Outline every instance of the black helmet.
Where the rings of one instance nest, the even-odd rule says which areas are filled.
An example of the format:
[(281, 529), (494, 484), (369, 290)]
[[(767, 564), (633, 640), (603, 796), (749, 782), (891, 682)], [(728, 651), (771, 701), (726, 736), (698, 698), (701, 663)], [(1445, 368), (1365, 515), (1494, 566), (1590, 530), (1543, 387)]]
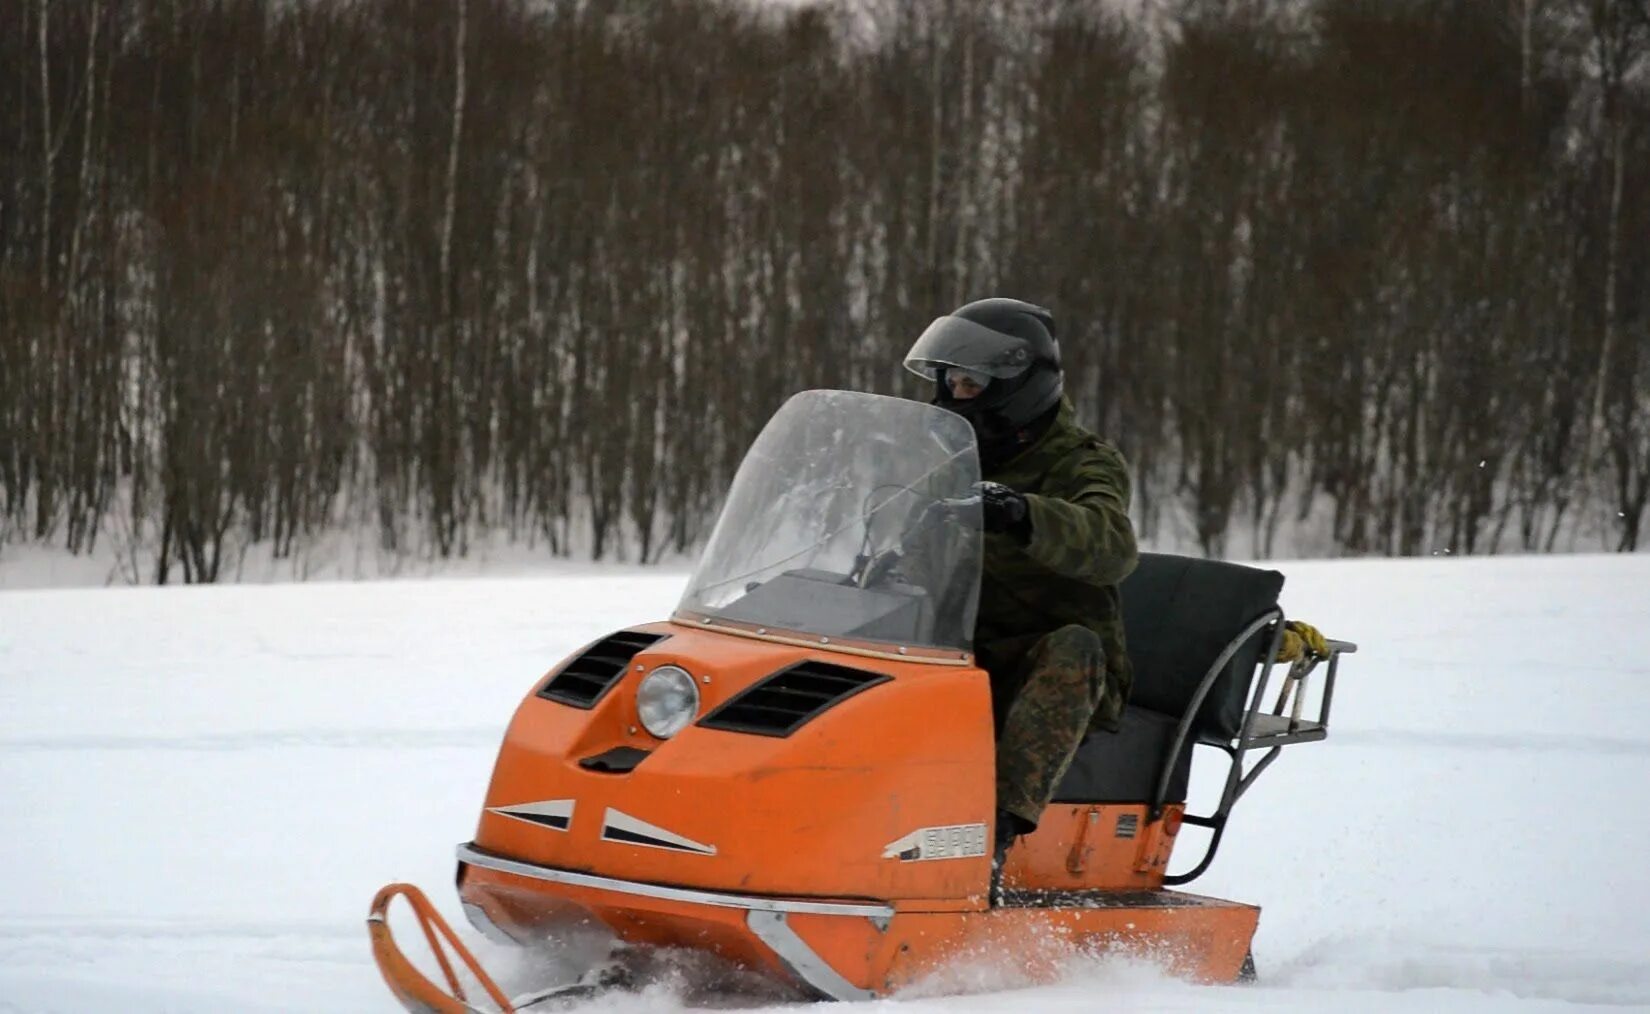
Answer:
[[(906, 355), (904, 365), (913, 372), (936, 383), (935, 404), (963, 415), (977, 431), (983, 463), (990, 467), (1036, 439), (1060, 402), (1064, 384), (1053, 316), (1046, 308), (1010, 298), (989, 298), (971, 302), (929, 324)], [(985, 389), (970, 400), (953, 398), (946, 374), (960, 370), (969, 372)]]

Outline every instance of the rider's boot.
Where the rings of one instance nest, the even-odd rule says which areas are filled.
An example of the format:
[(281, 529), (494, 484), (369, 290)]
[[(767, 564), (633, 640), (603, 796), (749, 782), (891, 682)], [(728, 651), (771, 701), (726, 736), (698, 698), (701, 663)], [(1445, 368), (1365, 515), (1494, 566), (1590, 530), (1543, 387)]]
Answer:
[(1005, 897), (1002, 877), (1008, 851), (1018, 838), (1035, 830), (1035, 825), (1006, 810), (1000, 810), (996, 813), (994, 846), (991, 865), (989, 901), (992, 907), (1002, 907)]

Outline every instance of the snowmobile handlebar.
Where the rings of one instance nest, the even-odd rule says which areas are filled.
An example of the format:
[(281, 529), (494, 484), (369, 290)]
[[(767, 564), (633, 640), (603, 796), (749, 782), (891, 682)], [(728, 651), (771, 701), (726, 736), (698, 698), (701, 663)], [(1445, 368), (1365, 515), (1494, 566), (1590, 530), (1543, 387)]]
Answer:
[(930, 501), (907, 530), (907, 535), (922, 531), (930, 524), (937, 520), (954, 519), (966, 512), (971, 508), (978, 508), (982, 502), (981, 494), (976, 493), (969, 496), (954, 498), (940, 498)]
[(900, 538), (900, 545), (869, 556), (861, 557), (849, 578), (857, 587), (868, 588), (893, 572), (903, 558), (906, 544), (915, 536), (925, 531), (933, 524), (958, 517), (972, 508), (977, 510), (982, 498), (976, 494), (964, 497), (931, 499), (905, 528)]

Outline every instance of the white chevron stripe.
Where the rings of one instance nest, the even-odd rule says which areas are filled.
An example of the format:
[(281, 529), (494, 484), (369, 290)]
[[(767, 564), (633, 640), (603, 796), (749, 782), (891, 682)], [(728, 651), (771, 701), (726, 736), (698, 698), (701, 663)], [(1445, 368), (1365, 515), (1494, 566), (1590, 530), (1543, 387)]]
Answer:
[(559, 799), (513, 804), (506, 806), (488, 808), (489, 812), (526, 821), (541, 827), (550, 826), (538, 821), (531, 820), (530, 816), (550, 817), (566, 819), (570, 827), (576, 801), (572, 799)]
[[(718, 852), (715, 846), (701, 843), (643, 821), (612, 808), (608, 808), (605, 813), (603, 838), (608, 838), (608, 830), (616, 830), (649, 837), (677, 846), (681, 850), (691, 851), (706, 855), (714, 855)], [(648, 847), (668, 848), (668, 846), (648, 846), (644, 843), (626, 842), (624, 844), (639, 844)]]

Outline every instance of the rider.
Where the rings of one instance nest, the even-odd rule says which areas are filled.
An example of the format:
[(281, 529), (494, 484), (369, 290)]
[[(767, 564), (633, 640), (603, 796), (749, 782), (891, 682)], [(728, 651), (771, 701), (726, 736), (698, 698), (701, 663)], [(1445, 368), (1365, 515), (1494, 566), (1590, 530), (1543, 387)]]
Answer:
[(1091, 729), (1115, 732), (1132, 686), (1132, 669), (1126, 651), (1118, 585), (1137, 565), (1137, 543), (1128, 513), (1131, 485), (1126, 463), (1117, 449), (1076, 424), (1072, 403), (1062, 395), (1063, 378), (1053, 316), (1046, 309), (1014, 299), (991, 298), (971, 302), (934, 321), (911, 346), (903, 365), (936, 385), (933, 403), (961, 415), (975, 429), (984, 481), (978, 486), (986, 535), (982, 581), (974, 645), (977, 661), (989, 673), (998, 740), (995, 874), (1014, 838), (1034, 830), (1082, 739)]

